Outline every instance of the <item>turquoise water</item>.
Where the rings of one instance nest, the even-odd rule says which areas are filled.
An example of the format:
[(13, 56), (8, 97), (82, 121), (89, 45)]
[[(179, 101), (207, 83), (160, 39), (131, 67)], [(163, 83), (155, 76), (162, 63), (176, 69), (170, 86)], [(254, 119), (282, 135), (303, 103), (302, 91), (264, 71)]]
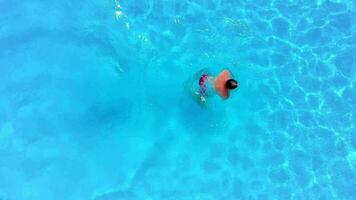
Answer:
[[(166, 0), (88, 1), (0, 0), (0, 200), (85, 200), (200, 200), (273, 199), (318, 200), (333, 199), (356, 200), (356, 88), (356, 6), (355, 1), (320, 0), (316, 1), (245, 0)], [(205, 109), (193, 102), (183, 84), (202, 68), (208, 68), (215, 73), (229, 67), (241, 85), (227, 101), (216, 101)]]

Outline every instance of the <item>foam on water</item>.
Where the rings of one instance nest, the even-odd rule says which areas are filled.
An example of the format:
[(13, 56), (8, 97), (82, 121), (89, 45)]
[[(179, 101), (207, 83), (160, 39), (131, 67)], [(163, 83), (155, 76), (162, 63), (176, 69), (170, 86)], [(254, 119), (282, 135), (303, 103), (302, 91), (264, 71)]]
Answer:
[[(183, 0), (73, 1), (48, 2), (41, 0), (26, 2), (0, 0), (0, 195), (0, 200), (27, 199), (93, 199), (97, 200), (122, 199), (297, 199), (356, 199), (356, 137), (355, 133), (356, 75), (355, 2), (326, 0), (313, 1), (247, 0)], [(218, 101), (204, 109), (190, 99), (183, 84), (202, 68), (208, 68), (215, 73), (225, 68), (231, 69), (240, 83), (240, 87), (227, 102)]]

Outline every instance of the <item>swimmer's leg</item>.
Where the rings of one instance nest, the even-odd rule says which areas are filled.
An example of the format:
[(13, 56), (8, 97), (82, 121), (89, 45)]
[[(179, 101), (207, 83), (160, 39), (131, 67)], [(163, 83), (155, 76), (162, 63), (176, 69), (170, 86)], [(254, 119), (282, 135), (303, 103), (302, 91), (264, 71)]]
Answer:
[(208, 100), (207, 96), (205, 95), (203, 96), (200, 92), (201, 88), (199, 84), (199, 80), (202, 76), (204, 74), (210, 75), (210, 73), (208, 69), (207, 68), (203, 68), (194, 74), (191, 79), (187, 80), (185, 83), (185, 89), (193, 99), (196, 102), (200, 105), (204, 106), (207, 104)]
[[(200, 105), (204, 105), (207, 101), (207, 98), (201, 95), (200, 92), (200, 88), (199, 83), (198, 81), (201, 75), (200, 76), (194, 76), (189, 80), (186, 81), (185, 85), (185, 89), (195, 102), (196, 102)], [(195, 74), (197, 75), (199, 73)], [(197, 77), (199, 78), (196, 78)]]

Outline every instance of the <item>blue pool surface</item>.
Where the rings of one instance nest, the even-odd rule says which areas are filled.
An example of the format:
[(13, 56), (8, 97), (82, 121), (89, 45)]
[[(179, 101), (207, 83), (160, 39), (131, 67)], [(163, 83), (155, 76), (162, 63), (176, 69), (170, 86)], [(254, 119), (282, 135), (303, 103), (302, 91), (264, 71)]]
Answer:
[[(90, 0), (86, 1), (0, 0), (0, 200), (245, 200), (356, 200), (356, 2), (352, 0), (174, 0)], [(206, 67), (215, 74), (226, 68), (230, 69), (241, 85), (226, 102), (216, 99), (204, 108), (194, 102), (184, 85), (197, 71)]]

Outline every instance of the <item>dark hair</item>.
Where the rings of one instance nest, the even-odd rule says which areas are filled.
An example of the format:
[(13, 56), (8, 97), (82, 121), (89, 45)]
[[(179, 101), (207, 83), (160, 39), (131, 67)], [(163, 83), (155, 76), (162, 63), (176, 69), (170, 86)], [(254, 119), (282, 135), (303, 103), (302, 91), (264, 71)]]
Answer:
[(238, 87), (238, 82), (237, 81), (233, 79), (229, 79), (228, 81), (227, 79), (225, 86), (229, 89), (234, 89)]

